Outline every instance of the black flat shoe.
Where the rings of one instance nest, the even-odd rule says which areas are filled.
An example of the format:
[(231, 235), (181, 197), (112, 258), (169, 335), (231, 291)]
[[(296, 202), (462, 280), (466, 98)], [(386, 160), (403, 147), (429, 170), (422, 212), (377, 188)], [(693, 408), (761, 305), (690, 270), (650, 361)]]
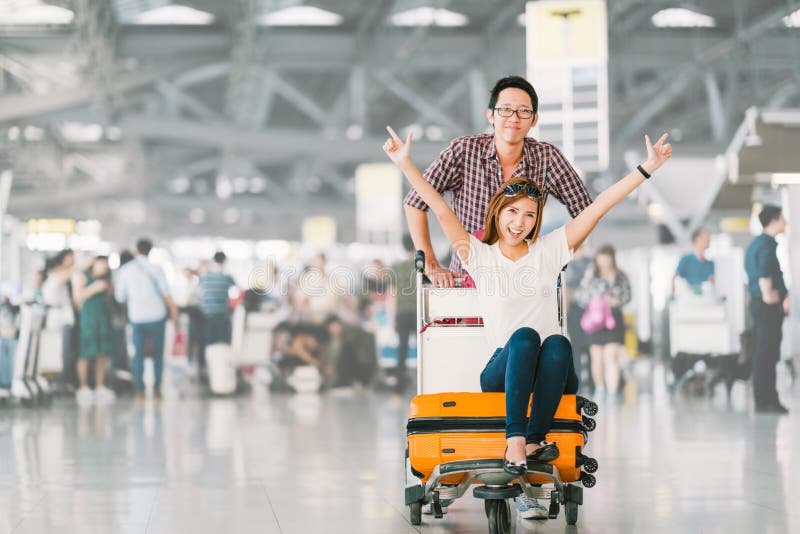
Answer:
[(511, 461), (507, 459), (507, 455), (508, 447), (506, 447), (503, 458), (503, 467), (504, 471), (512, 475), (517, 476), (523, 476), (527, 471), (527, 461), (523, 463), (516, 463)]
[(540, 444), (540, 448), (533, 453), (526, 456), (527, 460), (540, 463), (548, 463), (558, 458), (560, 454), (556, 443), (542, 441)]

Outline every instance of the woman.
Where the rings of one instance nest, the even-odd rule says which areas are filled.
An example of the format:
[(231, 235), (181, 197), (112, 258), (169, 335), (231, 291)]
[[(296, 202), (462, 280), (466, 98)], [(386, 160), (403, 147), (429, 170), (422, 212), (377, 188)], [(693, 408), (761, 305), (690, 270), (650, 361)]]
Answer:
[[(79, 318), (80, 326), (78, 360), (77, 368), (80, 387), (76, 395), (79, 404), (89, 404), (94, 400), (101, 403), (114, 401), (114, 393), (103, 384), (110, 357), (114, 350), (115, 343), (113, 330), (111, 300), (112, 290), (108, 260), (106, 256), (97, 256), (89, 268), (76, 275), (73, 292), (76, 306), (80, 309)], [(91, 360), (95, 360), (95, 384), (96, 388), (94, 392), (88, 387), (88, 367)]]
[(598, 330), (588, 335), (588, 342), (590, 346), (591, 372), (595, 387), (595, 395), (600, 398), (607, 395), (612, 399), (617, 398), (620, 379), (619, 357), (624, 343), (625, 327), (621, 308), (631, 300), (631, 292), (630, 283), (626, 275), (617, 268), (614, 248), (610, 245), (605, 245), (596, 252), (592, 268), (587, 269), (582, 284), (581, 296), (585, 307), (594, 298), (601, 297), (610, 308), (614, 321), (613, 329), (605, 325)]
[[(482, 242), (468, 233), (443, 198), (425, 179), (410, 159), (411, 133), (404, 143), (391, 127), (387, 127), (390, 135), (383, 148), (438, 219), (447, 237), (476, 283), (486, 333), (491, 346), (497, 347), (481, 375), (481, 386), (484, 391), (506, 391), (506, 450), (502, 465), (508, 473), (519, 476), (526, 472), (527, 459), (544, 462), (558, 458), (557, 446), (543, 442), (563, 393), (576, 393), (578, 386), (568, 340), (559, 333), (555, 284), (560, 270), (605, 214), (638, 186), (670, 157), (672, 151), (665, 133), (654, 146), (646, 135), (647, 161), (599, 195), (592, 204), (563, 227), (543, 237), (538, 236), (542, 223), (543, 196), (536, 186), (525, 179), (510, 179), (492, 198), (488, 205), (484, 237)], [(530, 420), (526, 421), (526, 406), (532, 392), (534, 397)]]

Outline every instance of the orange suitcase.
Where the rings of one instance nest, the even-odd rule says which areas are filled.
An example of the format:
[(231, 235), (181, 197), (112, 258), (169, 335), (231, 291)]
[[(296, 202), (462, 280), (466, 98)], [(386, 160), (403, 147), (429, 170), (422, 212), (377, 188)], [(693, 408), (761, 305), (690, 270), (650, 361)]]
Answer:
[[(412, 473), (425, 483), (437, 465), (455, 461), (488, 458), (502, 458), (506, 447), (505, 432), (505, 393), (440, 393), (416, 396), (411, 402), (407, 429), (408, 455)], [(563, 395), (552, 424), (546, 439), (557, 443), (560, 454), (551, 464), (557, 468), (562, 482), (567, 483), (580, 480), (586, 485), (595, 479), (581, 472), (582, 467), (588, 474), (597, 470), (597, 462), (583, 454), (582, 450), (586, 442), (588, 434), (595, 426), (594, 420), (581, 414), (595, 415), (598, 405), (582, 397), (574, 395)], [(526, 478), (531, 484), (545, 484), (552, 481), (540, 475), (530, 474)], [(441, 480), (443, 484), (459, 484), (465, 475), (456, 474)]]

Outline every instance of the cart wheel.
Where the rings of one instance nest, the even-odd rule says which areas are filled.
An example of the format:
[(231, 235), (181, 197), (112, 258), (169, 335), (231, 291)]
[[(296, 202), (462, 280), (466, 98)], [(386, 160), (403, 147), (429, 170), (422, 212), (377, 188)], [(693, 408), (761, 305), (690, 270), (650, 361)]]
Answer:
[(596, 483), (596, 478), (592, 475), (588, 473), (582, 473), (580, 478), (581, 482), (584, 487), (589, 488), (593, 487)]
[(597, 414), (599, 409), (597, 404), (595, 402), (591, 401), (587, 401), (584, 406), (583, 409), (584, 413), (590, 416), (593, 416)]
[(596, 427), (596, 421), (593, 419), (589, 417), (583, 416), (582, 421), (587, 430), (590, 432), (594, 431)]
[(573, 502), (567, 502), (565, 505), (565, 513), (567, 525), (576, 525), (578, 518), (578, 504)]
[(416, 502), (409, 505), (410, 516), (410, 520), (411, 524), (416, 526), (421, 525), (422, 521), (422, 502)]
[(510, 511), (507, 501), (503, 499), (487, 499), (485, 502), (485, 509), (488, 520), (489, 534), (506, 534), (510, 533), (511, 524)]
[(588, 473), (595, 473), (598, 469), (598, 463), (596, 459), (588, 457), (584, 460), (583, 469)]

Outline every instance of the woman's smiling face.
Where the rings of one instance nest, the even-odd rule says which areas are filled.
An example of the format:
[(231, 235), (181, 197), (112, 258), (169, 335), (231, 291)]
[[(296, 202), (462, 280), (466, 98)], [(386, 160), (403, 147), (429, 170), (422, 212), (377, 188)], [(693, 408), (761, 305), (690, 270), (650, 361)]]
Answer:
[(523, 195), (517, 200), (504, 207), (497, 216), (497, 227), (501, 238), (505, 243), (513, 246), (521, 243), (533, 230), (538, 217), (538, 204), (535, 200)]

